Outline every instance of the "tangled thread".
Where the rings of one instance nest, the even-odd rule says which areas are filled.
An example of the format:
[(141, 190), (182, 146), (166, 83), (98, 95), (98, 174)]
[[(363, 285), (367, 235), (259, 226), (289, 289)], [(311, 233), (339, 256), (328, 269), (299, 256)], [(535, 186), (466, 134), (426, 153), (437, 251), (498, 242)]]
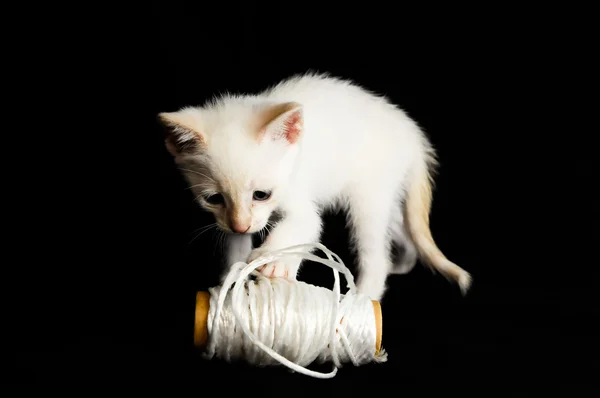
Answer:
[[(207, 358), (217, 357), (227, 361), (242, 359), (256, 366), (265, 366), (280, 363), (297, 372), (317, 378), (333, 378), (343, 363), (352, 362), (356, 367), (371, 362), (385, 362), (388, 354), (382, 349), (376, 353), (376, 326), (371, 299), (365, 295), (357, 293), (353, 277), (340, 258), (324, 246), (319, 243), (295, 246), (267, 254), (247, 264), (240, 262), (234, 265), (222, 285), (210, 289), (210, 308), (208, 316), (208, 329), (209, 335), (205, 354)], [(269, 279), (255, 269), (284, 256), (296, 256), (331, 267), (334, 275), (334, 290), (282, 278)], [(325, 374), (305, 368), (313, 362), (323, 363), (333, 361), (333, 370)], [(344, 274), (349, 290), (344, 296), (340, 291), (340, 272)], [(326, 254), (327, 260), (309, 252), (316, 247)], [(248, 278), (250, 274), (256, 276), (255, 280)]]

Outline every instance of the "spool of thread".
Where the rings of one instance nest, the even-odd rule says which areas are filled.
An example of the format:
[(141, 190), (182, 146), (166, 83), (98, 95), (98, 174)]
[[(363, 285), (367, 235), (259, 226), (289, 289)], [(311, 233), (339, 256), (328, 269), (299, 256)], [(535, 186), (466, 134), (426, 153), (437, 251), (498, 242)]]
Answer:
[[(196, 298), (194, 333), (194, 343), (196, 347), (204, 349), (206, 358), (218, 357), (227, 361), (243, 360), (257, 366), (282, 364), (295, 371), (318, 378), (333, 378), (344, 362), (352, 362), (356, 367), (371, 362), (386, 362), (387, 354), (382, 348), (382, 313), (380, 303), (356, 292), (353, 277), (340, 258), (321, 244), (295, 246), (265, 255), (248, 264), (236, 263), (222, 285), (197, 293)], [(291, 281), (281, 278), (270, 279), (256, 272), (256, 268), (285, 256), (297, 256), (327, 265), (333, 269), (335, 289), (331, 290), (299, 281)], [(314, 362), (334, 362), (334, 369), (328, 373), (316, 372), (305, 367)], [(345, 295), (340, 294), (339, 272), (344, 273), (349, 289)], [(328, 258), (321, 258), (309, 252), (315, 248), (323, 251)], [(248, 277), (253, 274), (254, 280)]]

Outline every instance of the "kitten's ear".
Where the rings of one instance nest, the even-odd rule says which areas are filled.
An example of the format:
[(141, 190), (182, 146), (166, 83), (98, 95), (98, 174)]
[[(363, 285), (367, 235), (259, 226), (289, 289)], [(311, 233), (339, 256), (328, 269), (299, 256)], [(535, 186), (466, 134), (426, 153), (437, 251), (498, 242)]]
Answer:
[(270, 107), (263, 111), (260, 116), (260, 127), (258, 131), (258, 139), (261, 140), (268, 137), (274, 140), (285, 139), (291, 144), (296, 143), (301, 136), (304, 127), (303, 118), (303, 108), (301, 104), (294, 102), (289, 102), (285, 103), (279, 104)]
[(206, 142), (205, 136), (199, 129), (198, 117), (192, 110), (185, 109), (175, 112), (163, 112), (158, 114), (158, 120), (165, 129), (165, 143), (168, 151), (174, 156), (179, 156), (183, 155), (196, 154), (200, 152), (205, 148)]

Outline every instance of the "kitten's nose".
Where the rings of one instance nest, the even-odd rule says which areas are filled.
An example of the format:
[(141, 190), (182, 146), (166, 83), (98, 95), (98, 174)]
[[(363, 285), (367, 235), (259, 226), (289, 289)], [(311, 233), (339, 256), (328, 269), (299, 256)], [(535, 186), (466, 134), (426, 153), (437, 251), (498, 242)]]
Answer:
[(234, 221), (231, 226), (232, 231), (236, 233), (245, 233), (250, 229), (251, 225), (249, 224), (236, 222)]

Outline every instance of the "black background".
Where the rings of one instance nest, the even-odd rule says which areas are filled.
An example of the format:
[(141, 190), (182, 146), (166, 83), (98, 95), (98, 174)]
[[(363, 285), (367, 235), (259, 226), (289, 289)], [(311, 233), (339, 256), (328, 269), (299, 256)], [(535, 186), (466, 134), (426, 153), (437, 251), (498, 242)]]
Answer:
[[(382, 393), (435, 392), (491, 395), (502, 390), (541, 393), (541, 386), (549, 386), (550, 363), (560, 357), (556, 302), (557, 291), (549, 290), (537, 263), (528, 261), (520, 242), (514, 192), (534, 187), (533, 177), (522, 187), (516, 177), (521, 146), (533, 134), (522, 108), (516, 105), (530, 95), (538, 38), (530, 20), (510, 10), (445, 9), (433, 7), (424, 12), (391, 3), (326, 6), (322, 4), (187, 3), (170, 1), (149, 3), (128, 9), (114, 6), (54, 9), (49, 28), (37, 30), (42, 46), (27, 65), (26, 124), (32, 128), (17, 148), (29, 154), (17, 169), (33, 166), (17, 184), (34, 188), (30, 196), (19, 200), (21, 221), (12, 234), (26, 242), (18, 249), (18, 293), (10, 298), (15, 328), (7, 345), (17, 350), (11, 380), (26, 385), (97, 388), (125, 383), (141, 388), (158, 386), (191, 388), (193, 394), (209, 393), (209, 389), (256, 394)], [(280, 369), (260, 369), (203, 361), (191, 346), (195, 292), (216, 284), (218, 253), (213, 250), (215, 239), (207, 233), (192, 241), (196, 230), (212, 220), (192, 202), (192, 197), (166, 151), (156, 114), (186, 105), (198, 105), (218, 92), (255, 92), (285, 77), (311, 69), (350, 79), (389, 98), (403, 108), (424, 127), (439, 152), (440, 163), (430, 225), (436, 242), (448, 257), (474, 275), (474, 286), (464, 299), (456, 287), (419, 265), (409, 275), (391, 277), (383, 303), (384, 341), (390, 360), (382, 366), (344, 367), (332, 381), (315, 380)], [(342, 215), (328, 216), (323, 243), (353, 266)], [(330, 270), (317, 265), (305, 268), (300, 278), (312, 283), (330, 283)], [(576, 290), (591, 291), (595, 273)]]

